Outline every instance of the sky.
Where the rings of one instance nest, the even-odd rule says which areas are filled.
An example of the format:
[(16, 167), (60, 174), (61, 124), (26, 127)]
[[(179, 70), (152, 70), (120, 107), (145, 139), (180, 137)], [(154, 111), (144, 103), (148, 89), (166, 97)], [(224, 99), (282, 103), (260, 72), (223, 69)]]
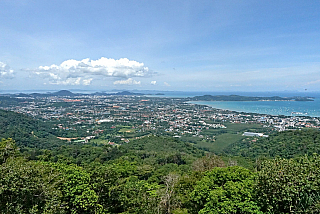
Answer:
[(201, 0), (194, 1), (184, 0), (97, 0), (93, 1), (83, 0), (0, 0), (0, 91), (11, 90), (55, 90), (70, 89), (105, 91), (116, 89), (136, 90), (189, 91), (320, 91), (320, 1), (316, 0), (303, 1), (299, 0), (211, 0), (207, 1)]

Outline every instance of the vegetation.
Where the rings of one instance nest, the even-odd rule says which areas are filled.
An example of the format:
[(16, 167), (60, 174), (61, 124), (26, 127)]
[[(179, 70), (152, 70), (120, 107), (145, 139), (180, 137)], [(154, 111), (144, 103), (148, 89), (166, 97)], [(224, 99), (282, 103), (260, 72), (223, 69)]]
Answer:
[[(226, 147), (221, 146), (216, 153), (226, 152), (228, 155), (219, 156), (197, 147), (193, 144), (170, 137), (147, 135), (118, 146), (107, 145), (99, 140), (87, 143), (64, 142), (57, 140), (50, 123), (43, 122), (12, 112), (0, 111), (1, 134), (0, 149), (0, 213), (144, 213), (258, 213), (275, 213), (320, 213), (320, 178), (319, 131), (311, 129), (283, 132), (258, 140), (242, 138)], [(234, 124), (221, 135), (234, 134), (246, 130), (251, 127), (242, 125), (238, 126)], [(116, 132), (130, 128), (120, 126), (112, 129)], [(230, 141), (227, 137), (223, 140), (229, 145)]]
[(181, 140), (187, 142), (191, 143), (195, 146), (203, 150), (215, 153), (216, 154), (222, 154), (227, 147), (229, 151), (229, 146), (238, 142), (246, 138), (241, 134), (246, 131), (249, 132), (255, 132), (270, 133), (269, 129), (265, 128), (260, 124), (233, 123), (227, 122), (223, 124), (227, 127), (222, 129), (217, 129), (211, 128), (201, 131), (203, 138), (189, 136), (185, 136), (181, 137)]
[(217, 167), (205, 173), (204, 177), (197, 183), (191, 195), (191, 199), (196, 206), (197, 213), (217, 213), (215, 214), (224, 213), (224, 214), (231, 213), (261, 213), (260, 208), (254, 200), (254, 174), (248, 170), (244, 168), (236, 166), (223, 168)]
[(244, 140), (236, 142), (225, 149), (225, 152), (231, 155), (236, 155), (246, 157), (254, 158), (263, 157), (272, 158), (276, 157), (289, 158), (306, 155), (311, 155), (314, 153), (320, 154), (320, 131), (316, 129), (304, 129), (300, 130), (287, 131), (278, 133), (271, 135), (267, 138), (256, 140), (249, 138), (249, 140), (244, 139)]
[(311, 156), (303, 156), (296, 159), (284, 159), (278, 158), (266, 161), (261, 164), (261, 169), (258, 174), (257, 179), (257, 199), (263, 211), (267, 213), (320, 213), (320, 159), (319, 155), (313, 155)]
[(11, 98), (13, 97), (5, 96), (0, 96), (0, 107), (17, 106), (15, 105), (20, 104), (26, 101), (25, 99)]
[(10, 138), (14, 139), (18, 146), (22, 149), (26, 147), (31, 148), (43, 148), (43, 149), (56, 147), (62, 145), (62, 141), (58, 140), (57, 137), (52, 134), (52, 127), (48, 124), (39, 120), (36, 120), (25, 115), (9, 111), (0, 110), (0, 127), (2, 127), (0, 130), (0, 138)]

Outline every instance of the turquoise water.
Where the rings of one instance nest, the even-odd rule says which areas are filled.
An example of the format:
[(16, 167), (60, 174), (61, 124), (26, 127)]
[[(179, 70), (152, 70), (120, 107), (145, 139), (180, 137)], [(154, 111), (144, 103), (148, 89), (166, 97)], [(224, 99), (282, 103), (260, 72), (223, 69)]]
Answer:
[[(205, 95), (231, 95), (254, 96), (265, 97), (278, 96), (283, 97), (306, 96), (315, 97), (314, 101), (307, 102), (289, 101), (252, 101), (248, 102), (230, 101), (226, 102), (212, 101), (200, 101), (190, 102), (192, 103), (211, 106), (211, 107), (215, 108), (228, 110), (240, 112), (257, 113), (261, 114), (278, 115), (284, 115), (289, 116), (293, 115), (298, 116), (303, 116), (320, 117), (320, 92), (289, 92), (285, 91), (279, 92), (176, 92), (162, 92), (165, 94), (157, 97), (180, 98), (184, 98)], [(303, 114), (292, 114), (292, 112), (298, 112)]]
[[(191, 103), (210, 106), (214, 108), (235, 111), (240, 112), (257, 113), (261, 114), (278, 115), (284, 115), (289, 116), (294, 115), (299, 116), (303, 116), (320, 117), (320, 100), (319, 98), (309, 102), (287, 101), (250, 101), (246, 102), (232, 101), (225, 102), (217, 101), (199, 101), (189, 102)], [(298, 112), (303, 114), (292, 114), (292, 112)]]

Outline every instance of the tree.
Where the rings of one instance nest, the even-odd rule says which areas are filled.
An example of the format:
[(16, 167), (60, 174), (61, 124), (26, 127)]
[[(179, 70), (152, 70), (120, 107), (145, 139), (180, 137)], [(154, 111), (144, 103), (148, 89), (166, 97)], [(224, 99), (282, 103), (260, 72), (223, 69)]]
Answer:
[(57, 163), (48, 165), (56, 169), (61, 173), (60, 177), (62, 180), (57, 187), (61, 192), (61, 201), (63, 202), (65, 209), (68, 213), (97, 213), (101, 212), (102, 206), (96, 202), (98, 202), (98, 196), (94, 190), (91, 180), (90, 174), (81, 167), (72, 164), (69, 165)]
[(176, 201), (174, 196), (175, 194), (175, 187), (177, 184), (179, 180), (179, 175), (172, 173), (171, 173), (164, 177), (164, 179), (165, 189), (163, 190), (161, 199), (160, 204), (160, 209), (164, 214), (171, 213), (171, 212), (177, 205), (177, 201)]
[(206, 213), (218, 214), (223, 213), (227, 214), (232, 213), (262, 213), (259, 207), (255, 201), (253, 197), (254, 193), (254, 174), (250, 171), (244, 168), (237, 166), (221, 168), (217, 167), (207, 172), (203, 178), (198, 182), (191, 194), (191, 199), (194, 203), (196, 207), (198, 212), (203, 214)]
[(196, 160), (192, 165), (193, 170), (196, 171), (204, 172), (212, 169), (215, 167), (224, 167), (225, 165), (225, 164), (221, 158), (215, 155), (208, 155), (207, 153), (207, 155), (203, 157)]
[(1, 164), (5, 163), (8, 158), (11, 157), (17, 156), (19, 154), (18, 149), (18, 148), (15, 143), (11, 138), (7, 138), (9, 139), (2, 139), (0, 142), (0, 164)]
[(92, 166), (91, 170), (91, 177), (95, 187), (95, 191), (99, 197), (98, 203), (102, 205), (109, 213), (156, 213), (156, 210), (159, 199), (158, 189), (159, 190), (161, 186), (154, 182), (150, 182), (138, 178), (144, 174), (143, 169), (137, 167), (136, 163), (127, 161), (120, 158), (112, 163), (105, 165)]
[(103, 209), (98, 203), (98, 197), (93, 188), (93, 186), (90, 182), (90, 175), (80, 167), (73, 165), (57, 164), (35, 161), (28, 161), (22, 158), (10, 158), (0, 166), (0, 210), (4, 213), (91, 213), (99, 213)]
[(257, 183), (257, 195), (263, 211), (275, 213), (320, 213), (320, 155), (314, 155), (310, 157), (305, 156), (295, 159), (283, 159), (279, 158), (263, 162), (261, 166), (261, 170), (258, 172)]
[(21, 158), (13, 158), (6, 161), (4, 164), (0, 165), (0, 207), (1, 213), (65, 213), (64, 211), (63, 204), (61, 200), (62, 194), (58, 187), (63, 181), (60, 175), (61, 175), (57, 170), (43, 163), (31, 161), (27, 161)]

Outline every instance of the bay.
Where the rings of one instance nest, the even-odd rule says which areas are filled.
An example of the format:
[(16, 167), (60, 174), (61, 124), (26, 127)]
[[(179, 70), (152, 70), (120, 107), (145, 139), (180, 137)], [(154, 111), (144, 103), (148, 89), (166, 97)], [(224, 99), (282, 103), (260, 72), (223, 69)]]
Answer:
[(239, 112), (255, 113), (273, 115), (297, 116), (303, 116), (320, 117), (320, 99), (316, 99), (313, 101), (300, 102), (298, 101), (221, 101), (195, 101), (189, 102), (195, 104), (206, 105), (214, 108), (221, 109), (229, 110)]
[(285, 91), (275, 92), (277, 91), (269, 92), (180, 92), (174, 91), (170, 92), (166, 91), (163, 95), (156, 97), (179, 98), (184, 98), (205, 95), (233, 95), (250, 96), (265, 97), (278, 96), (283, 97), (306, 96), (313, 97), (315, 101), (222, 101), (193, 101), (189, 103), (191, 103), (210, 106), (214, 108), (240, 112), (255, 113), (273, 115), (298, 116), (320, 117), (320, 92), (306, 92), (308, 91), (301, 92)]

